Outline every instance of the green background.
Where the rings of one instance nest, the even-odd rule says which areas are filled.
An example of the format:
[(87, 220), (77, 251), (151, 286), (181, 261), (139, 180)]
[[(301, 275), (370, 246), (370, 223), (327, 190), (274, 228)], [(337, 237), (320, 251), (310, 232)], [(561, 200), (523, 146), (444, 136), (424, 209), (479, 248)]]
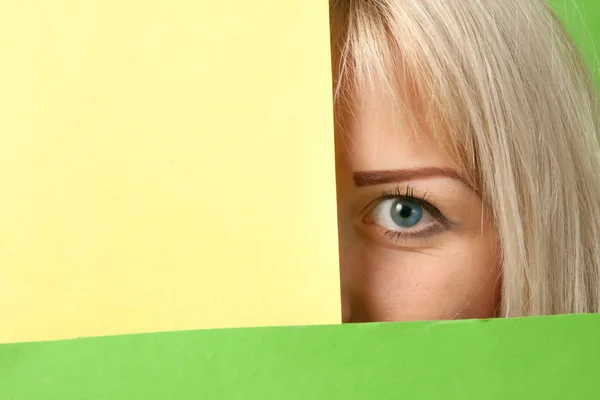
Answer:
[(596, 80), (597, 87), (600, 88), (600, 63), (598, 59), (598, 47), (600, 47), (600, 0), (549, 0), (549, 2), (565, 25), (573, 38), (578, 45), (587, 62), (591, 72)]
[[(301, 327), (237, 329), (160, 333), (72, 340), (55, 342), (0, 345), (0, 400), (92, 400), (124, 399), (137, 400), (168, 399), (346, 399), (600, 399), (600, 315), (579, 315), (500, 320), (374, 324)], [(600, 0), (550, 0), (580, 47), (598, 83), (600, 76), (594, 43), (600, 44)]]

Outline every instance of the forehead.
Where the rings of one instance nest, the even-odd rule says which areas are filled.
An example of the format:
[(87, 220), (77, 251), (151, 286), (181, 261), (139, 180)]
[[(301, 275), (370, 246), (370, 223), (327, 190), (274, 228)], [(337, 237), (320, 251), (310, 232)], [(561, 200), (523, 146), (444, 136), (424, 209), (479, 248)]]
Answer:
[(426, 126), (417, 122), (422, 119), (418, 116), (399, 113), (398, 105), (378, 88), (355, 97), (347, 102), (347, 106), (340, 107), (336, 115), (337, 123), (336, 137), (339, 156), (347, 158), (346, 164), (354, 171), (359, 171), (435, 167), (449, 167), (453, 165), (449, 155), (434, 138)]

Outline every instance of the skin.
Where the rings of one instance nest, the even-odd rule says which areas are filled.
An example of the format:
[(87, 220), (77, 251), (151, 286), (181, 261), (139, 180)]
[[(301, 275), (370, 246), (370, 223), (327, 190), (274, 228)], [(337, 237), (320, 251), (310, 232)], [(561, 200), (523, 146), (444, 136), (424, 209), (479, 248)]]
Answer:
[[(423, 176), (436, 167), (447, 172), (453, 168), (452, 160), (425, 129), (411, 129), (412, 125), (396, 114), (380, 88), (362, 98), (362, 103), (340, 108), (336, 113), (336, 155), (343, 322), (400, 321), (487, 318), (494, 316), (500, 300), (497, 236), (481, 199), (468, 185), (456, 177), (439, 175)], [(404, 199), (404, 212), (423, 210), (423, 217), (412, 227), (400, 226), (391, 219), (393, 202)], [(391, 182), (384, 183), (361, 179), (375, 171), (388, 171), (387, 175), (394, 177), (397, 170), (403, 173)], [(436, 220), (423, 204), (432, 203), (446, 220), (446, 226)], [(428, 203), (415, 203), (404, 197), (407, 193)], [(401, 196), (390, 199), (378, 199), (382, 193)]]

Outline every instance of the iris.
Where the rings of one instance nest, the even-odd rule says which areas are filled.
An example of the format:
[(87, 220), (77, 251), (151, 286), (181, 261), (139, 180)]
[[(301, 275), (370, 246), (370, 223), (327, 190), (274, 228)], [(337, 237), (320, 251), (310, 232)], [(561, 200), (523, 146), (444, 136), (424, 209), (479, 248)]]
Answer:
[(393, 221), (399, 226), (403, 228), (410, 228), (419, 223), (423, 215), (423, 207), (416, 202), (405, 199), (396, 199), (391, 206), (390, 214)]

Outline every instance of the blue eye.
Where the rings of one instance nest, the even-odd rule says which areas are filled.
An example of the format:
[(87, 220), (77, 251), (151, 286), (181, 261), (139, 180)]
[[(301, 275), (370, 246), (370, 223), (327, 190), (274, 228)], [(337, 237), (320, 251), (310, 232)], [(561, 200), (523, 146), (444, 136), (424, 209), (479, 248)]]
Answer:
[(406, 197), (393, 197), (395, 198), (384, 199), (371, 211), (369, 219), (375, 224), (388, 230), (395, 231), (413, 231), (418, 229), (435, 221), (429, 210), (424, 207), (421, 203)]
[(395, 199), (390, 208), (390, 215), (395, 224), (403, 228), (411, 228), (418, 224), (422, 219), (424, 211), (421, 205), (413, 201), (405, 199)]
[(367, 232), (378, 233), (378, 240), (390, 240), (396, 244), (403, 238), (402, 245), (411, 246), (411, 239), (428, 238), (444, 232), (453, 228), (456, 224), (449, 220), (434, 204), (425, 200), (425, 196), (414, 196), (411, 188), (407, 188), (405, 194), (398, 188), (393, 192), (384, 192), (367, 206), (362, 222)]

